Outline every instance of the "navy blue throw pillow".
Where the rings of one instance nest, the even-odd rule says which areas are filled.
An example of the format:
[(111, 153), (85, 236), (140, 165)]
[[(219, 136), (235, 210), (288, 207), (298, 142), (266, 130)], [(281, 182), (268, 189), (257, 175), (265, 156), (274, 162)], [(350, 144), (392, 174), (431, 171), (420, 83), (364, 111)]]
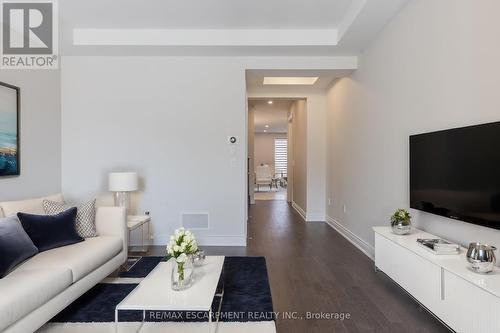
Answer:
[(19, 264), (38, 253), (38, 250), (33, 243), (19, 222), (16, 216), (9, 217), (0, 219), (0, 279), (5, 276), (14, 268)]
[(77, 243), (85, 240), (77, 234), (75, 227), (75, 219), (77, 212), (77, 208), (74, 207), (56, 215), (35, 215), (24, 213), (17, 213), (18, 217), (24, 229), (40, 252), (55, 248)]

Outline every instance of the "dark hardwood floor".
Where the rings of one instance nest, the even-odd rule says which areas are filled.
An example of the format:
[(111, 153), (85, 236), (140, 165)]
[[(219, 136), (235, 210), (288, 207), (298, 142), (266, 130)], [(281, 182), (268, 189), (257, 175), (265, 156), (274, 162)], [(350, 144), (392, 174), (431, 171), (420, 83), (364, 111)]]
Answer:
[[(262, 256), (266, 257), (275, 311), (280, 312), (277, 322), (278, 333), (301, 332), (393, 332), (397, 333), (410, 332), (449, 332), (442, 324), (425, 311), (391, 280), (381, 272), (376, 273), (372, 261), (334, 230), (324, 223), (304, 223), (300, 216), (284, 201), (259, 201), (249, 210), (248, 247), (206, 247), (207, 254)], [(307, 312), (328, 314), (335, 313), (349, 315), (349, 319), (340, 320), (330, 319), (306, 319)], [(163, 246), (150, 249), (150, 254), (164, 254)], [(281, 315), (285, 312), (303, 319), (286, 319)]]

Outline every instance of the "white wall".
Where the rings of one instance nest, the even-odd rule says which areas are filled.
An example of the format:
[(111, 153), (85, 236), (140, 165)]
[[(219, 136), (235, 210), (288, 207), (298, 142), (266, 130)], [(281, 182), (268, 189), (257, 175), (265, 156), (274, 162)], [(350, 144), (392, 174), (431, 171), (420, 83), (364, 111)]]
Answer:
[(308, 93), (307, 102), (307, 181), (307, 221), (325, 221), (325, 206), (326, 180), (326, 100), (324, 92)]
[(253, 185), (255, 182), (254, 154), (255, 155), (254, 149), (255, 123), (254, 111), (252, 108), (248, 108), (248, 102), (247, 105), (247, 144), (248, 166), (248, 188), (247, 186), (249, 201), (250, 204), (255, 204), (255, 189)]
[(293, 102), (291, 107), (292, 123), (292, 138), (293, 142), (291, 146), (293, 150), (292, 156), (293, 156), (291, 173), (293, 174), (292, 178), (293, 184), (292, 193), (293, 203), (294, 207), (303, 215), (307, 218), (308, 206), (308, 174), (307, 175), (308, 167), (308, 145), (308, 121), (307, 100), (298, 100)]
[[(246, 229), (246, 126), (244, 74), (239, 65), (227, 59), (209, 58), (123, 57), (64, 57), (62, 79), (63, 192), (69, 198), (80, 198), (106, 191), (107, 172), (114, 170), (136, 170), (145, 182), (137, 198), (139, 212), (151, 211), (156, 244), (164, 244), (175, 228), (180, 226), (180, 212), (210, 212), (210, 230), (195, 230), (201, 244), (209, 245), (244, 245)], [(240, 142), (233, 151), (227, 140), (228, 136), (239, 136)]]
[(254, 167), (263, 164), (267, 164), (274, 167), (275, 163), (275, 139), (280, 138), (287, 138), (287, 133), (254, 133)]
[[(465, 0), (450, 0), (444, 1), (420, 0), (410, 2), (386, 27), (360, 57), (359, 68), (351, 77), (339, 80), (328, 92), (328, 180), (327, 197), (333, 198), (333, 204), (327, 208), (327, 214), (343, 227), (352, 232), (351, 236), (370, 253), (374, 242), (371, 226), (388, 224), (388, 219), (392, 211), (399, 207), (409, 207), (408, 170), (408, 138), (411, 134), (500, 120), (500, 100), (497, 95), (500, 84), (500, 45), (498, 41), (500, 2), (492, 0), (477, 2)], [(500, 245), (500, 231), (413, 211), (416, 226), (435, 234), (463, 244), (473, 241), (482, 241)], [(343, 213), (343, 204), (348, 209)]]
[(20, 119), (20, 139), (21, 175), (12, 177), (0, 177), (0, 201), (15, 200), (47, 195), (60, 192), (61, 188), (61, 174), (60, 99), (60, 72), (56, 70), (0, 70), (0, 81), (20, 87), (21, 98)]
[[(156, 244), (164, 244), (169, 234), (180, 225), (180, 212), (208, 211), (210, 215), (210, 229), (195, 232), (203, 245), (244, 245), (246, 240), (247, 184), (247, 130), (245, 69), (304, 69), (308, 68), (341, 69), (352, 69), (357, 67), (357, 57), (180, 57), (67, 56), (62, 58), (62, 185), (64, 194), (71, 200), (82, 199), (100, 193), (106, 193), (106, 174), (112, 170), (136, 170), (143, 177), (144, 185), (134, 200), (139, 213), (149, 209), (153, 218), (153, 230)], [(238, 135), (240, 144), (233, 150), (226, 140), (230, 135)], [(320, 201), (324, 209), (324, 190)]]
[(287, 149), (287, 202), (288, 202), (293, 204), (293, 180), (294, 182), (293, 173), (293, 167), (294, 153), (293, 155), (294, 146), (293, 142), (294, 140), (293, 125), (292, 106), (288, 112), (288, 121), (287, 128), (288, 126), (287, 136), (288, 138)]

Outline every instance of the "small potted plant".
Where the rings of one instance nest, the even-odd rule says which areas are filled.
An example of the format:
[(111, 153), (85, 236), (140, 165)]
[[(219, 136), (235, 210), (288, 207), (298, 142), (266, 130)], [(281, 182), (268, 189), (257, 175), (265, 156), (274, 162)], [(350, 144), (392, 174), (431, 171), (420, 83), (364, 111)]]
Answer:
[(411, 230), (411, 216), (409, 212), (405, 209), (397, 209), (391, 217), (390, 220), (392, 229), (395, 234), (402, 235), (408, 234)]
[(198, 246), (194, 235), (188, 230), (181, 227), (175, 231), (175, 234), (171, 236), (170, 241), (167, 247), (167, 251), (168, 255), (172, 256), (175, 261), (173, 266), (171, 280), (171, 286), (173, 290), (183, 290), (188, 288), (192, 285), (193, 264), (192, 255), (197, 252)]

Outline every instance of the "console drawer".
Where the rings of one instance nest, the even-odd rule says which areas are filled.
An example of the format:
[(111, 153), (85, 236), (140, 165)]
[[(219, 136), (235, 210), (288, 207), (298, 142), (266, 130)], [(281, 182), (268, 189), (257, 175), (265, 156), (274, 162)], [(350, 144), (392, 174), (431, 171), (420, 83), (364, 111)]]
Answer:
[(421, 303), (429, 309), (436, 311), (439, 307), (441, 299), (441, 267), (438, 266), (380, 235), (375, 234), (375, 263), (378, 268), (390, 277)]

